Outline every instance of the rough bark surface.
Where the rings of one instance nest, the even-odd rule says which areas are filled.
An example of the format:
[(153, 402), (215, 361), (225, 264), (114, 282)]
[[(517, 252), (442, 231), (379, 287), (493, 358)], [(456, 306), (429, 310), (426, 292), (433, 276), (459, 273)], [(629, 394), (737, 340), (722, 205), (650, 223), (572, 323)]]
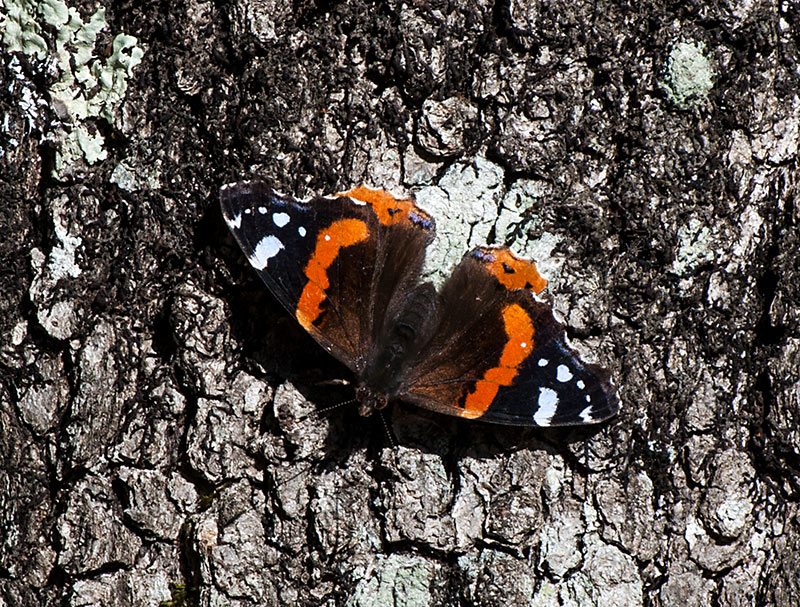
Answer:
[[(645, 3), (503, 1), (290, 3), (273, 0), (47, 4), (4, 1), (0, 81), (0, 605), (282, 605), (791, 606), (800, 604), (800, 210), (798, 188), (800, 8), (793, 2)], [(619, 417), (603, 427), (581, 431), (528, 431), (464, 422), (397, 405), (388, 416), (397, 444), (390, 443), (379, 418), (361, 419), (351, 406), (320, 415), (319, 410), (353, 396), (330, 381), (347, 375), (284, 313), (251, 271), (223, 225), (216, 200), (220, 184), (259, 173), (296, 196), (342, 190), (363, 182), (413, 193), (440, 225), (436, 264), (485, 242), (509, 243), (539, 260), (573, 340), (591, 358), (611, 367), (624, 405)]]

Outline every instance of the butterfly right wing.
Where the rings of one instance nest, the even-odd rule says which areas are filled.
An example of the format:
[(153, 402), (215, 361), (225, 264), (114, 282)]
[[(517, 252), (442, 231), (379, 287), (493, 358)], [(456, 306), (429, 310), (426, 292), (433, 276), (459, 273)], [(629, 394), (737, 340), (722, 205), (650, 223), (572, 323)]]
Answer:
[(502, 424), (531, 426), (580, 425), (599, 422), (616, 414), (619, 407), (616, 391), (609, 381), (609, 372), (599, 366), (585, 363), (567, 343), (563, 326), (556, 321), (549, 306), (534, 297), (546, 284), (532, 263), (517, 257), (506, 248), (481, 247), (466, 255), (443, 286), (440, 304), (445, 313), (431, 340), (409, 368), (403, 383), (409, 387), (401, 399), (447, 414)]

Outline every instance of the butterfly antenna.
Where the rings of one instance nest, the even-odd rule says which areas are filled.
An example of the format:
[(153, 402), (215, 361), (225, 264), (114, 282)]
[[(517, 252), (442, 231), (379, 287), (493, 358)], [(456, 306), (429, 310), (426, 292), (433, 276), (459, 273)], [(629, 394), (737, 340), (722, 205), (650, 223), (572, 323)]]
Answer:
[(396, 448), (397, 444), (393, 436), (391, 429), (385, 416), (382, 410), (378, 410), (378, 413), (382, 422), (385, 431), (392, 448)]
[(356, 402), (356, 398), (354, 398), (339, 403), (322, 408), (318, 409), (317, 413), (321, 415), (326, 414), (334, 410), (339, 408)]

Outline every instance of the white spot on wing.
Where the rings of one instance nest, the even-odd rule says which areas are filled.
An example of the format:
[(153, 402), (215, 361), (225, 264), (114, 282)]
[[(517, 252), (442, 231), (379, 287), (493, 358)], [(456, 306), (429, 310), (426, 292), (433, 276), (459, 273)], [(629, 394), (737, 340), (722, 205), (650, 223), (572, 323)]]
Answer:
[[(364, 201), (354, 198), (351, 196), (347, 195), (347, 198), (352, 202), (358, 206), (365, 206), (367, 203)], [(325, 197), (329, 200), (333, 201), (337, 200), (341, 196), (348, 194), (344, 192), (341, 192), (334, 196)]]
[(267, 212), (267, 208), (262, 206), (258, 207), (259, 214), (266, 214)]
[(591, 402), (591, 396), (587, 394), (585, 397), (586, 402)]
[(542, 359), (544, 358), (538, 360), (538, 364), (540, 367), (544, 367), (548, 365), (549, 363), (550, 362), (546, 359)]
[(237, 230), (241, 227), (242, 221), (242, 214), (237, 214), (234, 218), (226, 217), (226, 222), (230, 229), (237, 229)]
[(590, 423), (594, 420), (591, 415), (592, 408), (591, 404), (581, 411), (579, 415), (582, 420), (586, 423)]
[(290, 216), (287, 213), (279, 212), (273, 214), (272, 218), (275, 225), (281, 228), (288, 224), (290, 220)]
[(527, 343), (525, 342), (521, 342), (520, 344), (520, 348), (524, 348), (523, 349), (527, 347)]
[(249, 257), (249, 261), (254, 268), (258, 270), (262, 270), (267, 267), (268, 261), (284, 248), (283, 244), (275, 235), (268, 235), (261, 240), (255, 248)]
[(302, 226), (299, 226), (298, 228), (298, 232), (301, 237), (305, 237), (307, 232), (306, 233), (306, 229)]
[(556, 411), (556, 407), (558, 403), (558, 397), (556, 392), (549, 388), (541, 387), (539, 390), (538, 405), (538, 409), (533, 418), (536, 424), (542, 426), (548, 426)]
[(326, 241), (330, 241), (331, 239), (330, 235), (328, 234), (327, 233), (324, 237), (325, 242)]
[(579, 380), (576, 382), (576, 386), (580, 389), (583, 390), (585, 387), (585, 383), (582, 381), (584, 380)]
[(556, 379), (560, 382), (566, 382), (573, 378), (573, 376), (567, 366), (562, 364), (557, 367), (557, 374)]

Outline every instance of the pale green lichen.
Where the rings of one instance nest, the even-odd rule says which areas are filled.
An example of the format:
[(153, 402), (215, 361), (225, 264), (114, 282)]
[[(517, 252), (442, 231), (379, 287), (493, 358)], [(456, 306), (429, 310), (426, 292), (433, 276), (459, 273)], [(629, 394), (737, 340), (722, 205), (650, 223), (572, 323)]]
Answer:
[(47, 55), (47, 45), (45, 39), (40, 35), (41, 27), (32, 17), (32, 13), (36, 6), (35, 2), (22, 0), (17, 2), (10, 0), (3, 0), (3, 11), (0, 15), (2, 17), (3, 43), (9, 52), (19, 52), (42, 59)]
[(47, 23), (56, 27), (59, 27), (67, 23), (69, 16), (69, 11), (67, 7), (64, 3), (57, 0), (42, 0), (39, 4), (39, 9), (42, 16)]
[(666, 68), (666, 78), (662, 85), (671, 100), (684, 109), (694, 106), (704, 105), (708, 103), (708, 96), (713, 87), (715, 74), (710, 61), (705, 53), (706, 49), (704, 42), (694, 42), (682, 41), (675, 44), (670, 52)]
[(478, 155), (472, 161), (453, 164), (435, 185), (423, 188), (414, 193), (419, 205), (437, 218), (436, 240), (427, 252), (423, 273), (437, 285), (441, 285), (467, 250), (485, 243), (497, 217), (498, 201), (501, 197), (504, 171), (500, 166)]
[[(68, 132), (65, 141), (64, 152), (69, 154), (78, 149), (89, 164), (93, 164), (106, 158), (108, 153), (103, 146), (104, 140), (101, 134), (96, 132), (90, 133), (85, 126), (80, 125)], [(79, 157), (75, 158), (70, 158), (71, 161), (77, 161)], [(67, 161), (66, 155), (61, 161)], [(71, 162), (64, 164), (73, 164)]]
[(121, 33), (115, 36), (112, 45), (112, 54), (106, 59), (101, 58), (95, 51), (98, 34), (107, 27), (104, 8), (100, 8), (85, 22), (76, 8), (70, 7), (61, 0), (3, 0), (0, 12), (0, 24), (4, 31), (2, 41), (7, 51), (23, 53), (40, 61), (50, 56), (54, 58), (59, 77), (48, 89), (49, 102), (62, 123), (56, 132), (49, 131), (47, 137), (57, 141), (58, 150), (54, 172), (56, 176), (62, 176), (72, 171), (80, 160), (93, 164), (107, 157), (102, 136), (81, 123), (87, 120), (100, 118), (117, 127), (118, 111), (126, 92), (128, 79), (143, 57), (143, 50), (137, 46), (137, 38)]
[(120, 189), (131, 192), (139, 190), (156, 189), (160, 188), (161, 178), (161, 163), (158, 159), (153, 162), (140, 163), (130, 159), (125, 159), (118, 164), (112, 172), (110, 182), (116, 184)]
[(371, 576), (360, 578), (353, 594), (346, 603), (348, 607), (369, 607), (387, 605), (398, 607), (409, 607), (427, 605), (431, 603), (430, 587), (435, 573), (436, 565), (420, 557), (405, 557), (398, 555), (391, 555), (380, 559), (379, 566), (374, 569)]
[(701, 265), (713, 261), (715, 257), (715, 243), (710, 229), (697, 218), (692, 218), (685, 224), (680, 226), (677, 231), (678, 245), (672, 267), (673, 272), (682, 276), (688, 275)]

